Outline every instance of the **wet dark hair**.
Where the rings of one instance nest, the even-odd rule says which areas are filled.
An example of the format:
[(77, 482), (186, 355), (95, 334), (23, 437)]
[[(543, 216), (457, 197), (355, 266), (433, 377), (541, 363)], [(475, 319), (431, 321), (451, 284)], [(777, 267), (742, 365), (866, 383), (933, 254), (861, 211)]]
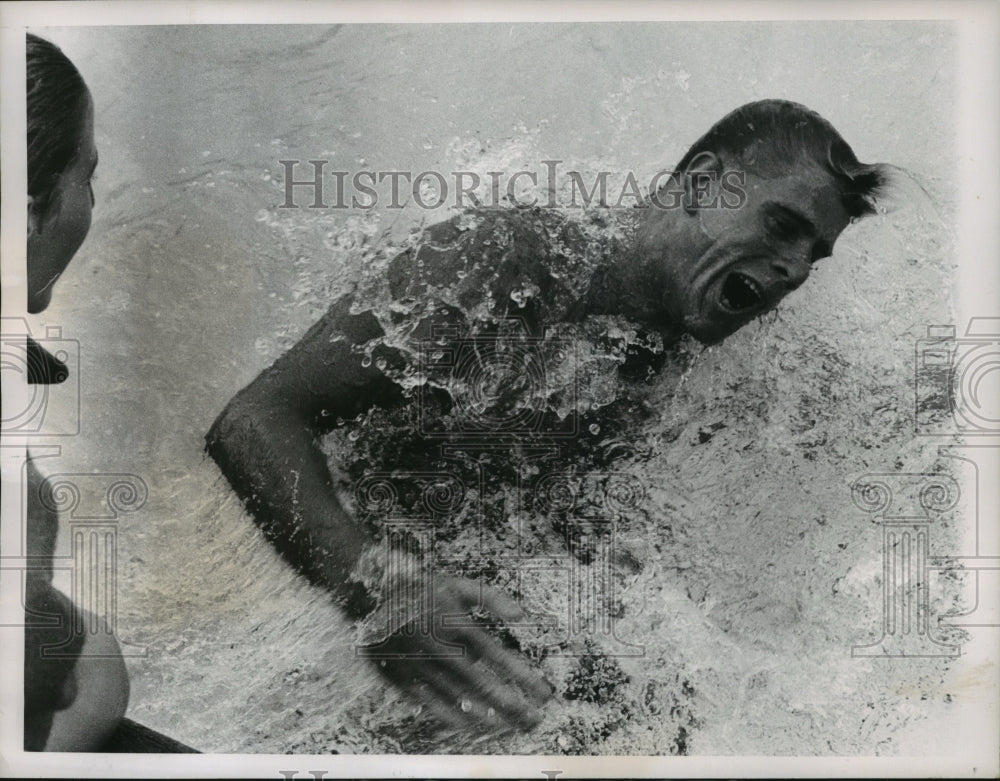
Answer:
[(45, 210), (59, 175), (73, 163), (79, 151), (84, 131), (84, 111), (89, 90), (78, 70), (59, 48), (49, 42), (28, 32), (26, 57), (28, 194), (34, 198), (40, 210)]
[(850, 216), (856, 218), (875, 212), (874, 199), (888, 183), (888, 167), (880, 164), (862, 164), (832, 124), (817, 113), (800, 104), (784, 100), (769, 99), (746, 104), (724, 116), (693, 144), (675, 170), (683, 172), (696, 155), (705, 151), (714, 153), (726, 164), (739, 163), (742, 168), (765, 174), (778, 174), (789, 171), (805, 163), (811, 163), (830, 173), (839, 185), (844, 206)]

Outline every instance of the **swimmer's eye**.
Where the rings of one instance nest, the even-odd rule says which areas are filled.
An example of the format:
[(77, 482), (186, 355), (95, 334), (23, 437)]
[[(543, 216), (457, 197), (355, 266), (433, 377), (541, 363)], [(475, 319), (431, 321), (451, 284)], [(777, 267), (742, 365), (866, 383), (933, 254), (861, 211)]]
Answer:
[(799, 234), (799, 227), (791, 220), (778, 214), (770, 213), (766, 217), (766, 221), (769, 232), (778, 238), (783, 239), (791, 239), (796, 238)]
[(797, 241), (803, 238), (808, 238), (814, 240), (818, 237), (818, 232), (812, 221), (805, 215), (789, 207), (775, 203), (767, 203), (764, 208), (764, 225), (771, 236), (781, 241)]

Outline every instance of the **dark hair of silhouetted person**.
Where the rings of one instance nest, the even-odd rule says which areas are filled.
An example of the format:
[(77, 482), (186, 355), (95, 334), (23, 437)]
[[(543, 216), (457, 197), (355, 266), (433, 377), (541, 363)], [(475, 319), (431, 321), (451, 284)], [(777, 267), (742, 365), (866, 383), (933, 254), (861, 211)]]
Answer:
[(26, 60), (27, 116), (27, 150), (28, 194), (34, 198), (39, 209), (44, 211), (59, 175), (73, 163), (79, 149), (84, 129), (85, 111), (88, 89), (78, 70), (57, 46), (28, 32)]

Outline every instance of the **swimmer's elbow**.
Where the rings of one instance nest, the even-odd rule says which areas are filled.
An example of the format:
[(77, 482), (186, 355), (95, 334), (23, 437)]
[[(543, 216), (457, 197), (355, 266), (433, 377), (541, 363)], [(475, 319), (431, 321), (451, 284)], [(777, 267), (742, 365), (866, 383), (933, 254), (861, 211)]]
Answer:
[(281, 364), (287, 357), (264, 372), (234, 396), (214, 421), (205, 438), (205, 450), (226, 472), (226, 463), (243, 459), (263, 449), (270, 449), (289, 439), (305, 434), (314, 437), (328, 430), (332, 421), (354, 416), (368, 407), (390, 398), (396, 389), (381, 373), (358, 376), (347, 361), (291, 367)]
[(280, 437), (275, 431), (268, 429), (266, 422), (271, 416), (251, 403), (242, 395), (236, 395), (215, 420), (205, 437), (205, 451), (240, 498), (246, 503), (259, 495), (268, 474), (276, 474), (276, 463), (281, 461), (273, 447)]
[(238, 417), (233, 411), (235, 399), (230, 402), (216, 418), (205, 436), (204, 451), (218, 463), (219, 463), (227, 443), (232, 437), (234, 432), (237, 428)]
[(273, 411), (269, 410), (244, 389), (233, 398), (216, 418), (205, 437), (205, 451), (225, 470), (225, 464), (232, 460), (236, 454), (248, 450), (252, 452), (256, 448), (253, 440), (259, 435), (259, 429), (262, 421), (273, 417)]
[(266, 452), (270, 452), (279, 443), (285, 441), (292, 430), (310, 429), (308, 412), (279, 393), (274, 393), (256, 381), (242, 390), (229, 402), (215, 420), (205, 436), (205, 451), (218, 465), (228, 477), (234, 472), (244, 472), (250, 461), (254, 462)]
[(334, 365), (336, 370), (326, 375), (316, 371), (287, 371), (272, 367), (235, 395), (215, 420), (206, 437), (206, 448), (211, 456), (217, 447), (252, 435), (265, 434), (272, 440), (279, 439), (292, 428), (309, 430), (316, 434), (329, 429), (329, 421), (351, 417), (371, 406), (391, 397), (395, 389), (382, 374), (360, 377), (353, 376), (348, 365)]

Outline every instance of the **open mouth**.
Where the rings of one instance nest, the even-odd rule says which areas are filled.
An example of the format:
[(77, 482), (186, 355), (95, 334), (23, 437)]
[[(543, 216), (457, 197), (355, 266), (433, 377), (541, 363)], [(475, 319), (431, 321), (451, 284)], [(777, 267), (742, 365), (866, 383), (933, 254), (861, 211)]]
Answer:
[(742, 312), (758, 307), (762, 303), (763, 297), (759, 285), (751, 277), (739, 272), (732, 272), (728, 276), (722, 286), (720, 297), (720, 301), (723, 307), (732, 312)]

